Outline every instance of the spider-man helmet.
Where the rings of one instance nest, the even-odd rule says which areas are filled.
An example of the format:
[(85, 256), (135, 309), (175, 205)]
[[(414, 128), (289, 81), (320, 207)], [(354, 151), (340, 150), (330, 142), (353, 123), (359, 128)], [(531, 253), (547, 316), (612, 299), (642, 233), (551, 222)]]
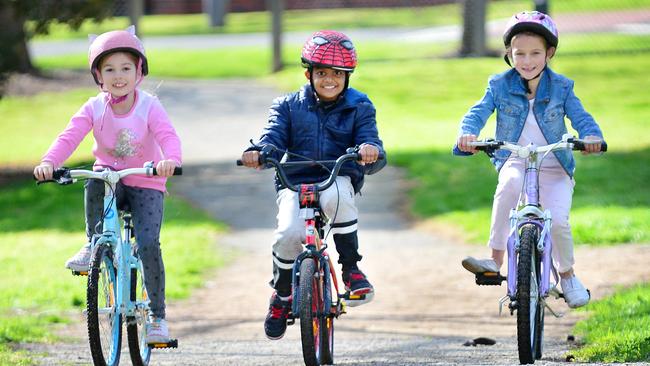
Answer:
[(343, 33), (335, 31), (326, 30), (314, 33), (305, 43), (302, 50), (302, 64), (304, 68), (325, 67), (350, 72), (354, 71), (357, 64), (357, 58), (354, 46), (350, 39)]
[(99, 68), (99, 63), (103, 56), (113, 52), (125, 51), (134, 54), (139, 60), (136, 66), (141, 76), (148, 75), (148, 65), (143, 44), (135, 34), (135, 27), (131, 26), (124, 30), (109, 31), (98, 36), (89, 36), (91, 43), (89, 48), (88, 59), (91, 73), (99, 86), (100, 83), (98, 79)]
[(514, 15), (507, 24), (503, 37), (504, 45), (509, 48), (512, 38), (517, 34), (523, 32), (532, 32), (545, 38), (549, 46), (557, 47), (559, 40), (557, 28), (551, 17), (543, 13), (536, 11), (525, 11)]

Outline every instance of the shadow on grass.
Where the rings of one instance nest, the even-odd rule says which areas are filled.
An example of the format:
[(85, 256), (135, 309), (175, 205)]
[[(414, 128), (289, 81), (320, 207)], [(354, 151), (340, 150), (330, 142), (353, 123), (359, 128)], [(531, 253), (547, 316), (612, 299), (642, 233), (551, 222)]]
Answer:
[[(451, 156), (450, 151), (430, 150), (411, 152), (391, 152), (391, 162), (408, 169), (409, 177), (417, 182), (410, 193), (414, 213), (422, 218), (429, 218), (454, 211), (469, 211), (477, 209), (491, 209), (493, 195), (497, 180), (497, 174), (489, 160), (484, 154), (468, 157)], [(596, 206), (621, 206), (629, 208), (650, 207), (650, 195), (646, 184), (650, 179), (650, 148), (631, 152), (609, 152), (601, 156), (584, 156), (576, 153), (577, 166), (575, 178), (577, 183), (574, 194), (573, 208)]]
[[(52, 183), (37, 185), (32, 179), (23, 179), (0, 186), (0, 232), (19, 232), (40, 229), (52, 229), (67, 232), (83, 232), (85, 228), (84, 199), (84, 183), (80, 181), (74, 184), (63, 186)], [(165, 210), (164, 221), (165, 225), (181, 226), (183, 225), (208, 223), (214, 226), (214, 221), (206, 214), (177, 197), (173, 199), (165, 199)]]

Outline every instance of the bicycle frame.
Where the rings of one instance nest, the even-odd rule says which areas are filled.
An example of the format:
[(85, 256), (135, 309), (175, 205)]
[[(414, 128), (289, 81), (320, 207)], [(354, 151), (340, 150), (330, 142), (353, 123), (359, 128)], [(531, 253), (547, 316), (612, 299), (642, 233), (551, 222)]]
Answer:
[[(299, 185), (299, 195), (300, 215), (305, 221), (305, 231), (306, 235), (305, 250), (296, 259), (292, 271), (292, 293), (297, 293), (299, 281), (299, 271), (301, 263), (305, 258), (311, 258), (315, 260), (317, 270), (323, 273), (330, 273), (335, 293), (339, 295), (338, 281), (330, 258), (326, 251), (328, 245), (322, 240), (323, 232), (323, 221), (322, 214), (320, 210), (318, 191), (316, 185), (312, 184)], [(325, 291), (322, 294), (325, 304), (331, 304), (330, 313), (337, 317), (341, 314), (340, 307), (340, 301), (337, 296), (336, 304), (332, 302), (332, 295), (331, 291)], [(292, 315), (299, 317), (298, 301), (292, 302)], [(328, 276), (324, 276), (324, 282), (329, 282)]]
[(552, 247), (551, 230), (552, 221), (550, 210), (542, 211), (539, 199), (539, 170), (541, 162), (537, 160), (538, 154), (533, 147), (528, 157), (524, 182), (524, 198), (520, 210), (512, 209), (510, 215), (510, 234), (507, 241), (508, 261), (508, 273), (507, 280), (508, 286), (507, 295), (513, 301), (516, 295), (517, 277), (509, 274), (517, 273), (517, 254), (519, 250), (520, 236), (520, 230), (524, 225), (532, 224), (538, 227), (541, 233), (536, 249), (541, 255), (540, 297), (546, 298), (550, 289), (550, 273), (553, 272), (557, 284), (558, 280), (557, 272), (553, 266), (551, 256)]
[[(124, 230), (124, 237), (122, 237), (120, 218), (114, 193), (118, 182), (122, 177), (132, 174), (144, 174), (151, 175), (151, 168), (133, 168), (118, 172), (107, 170), (96, 172), (81, 170), (70, 170), (70, 175), (72, 179), (78, 178), (97, 179), (103, 180), (105, 187), (102, 234), (94, 234), (91, 243), (91, 251), (95, 251), (97, 246), (104, 245), (110, 247), (114, 257), (114, 265), (117, 271), (115, 298), (116, 315), (126, 316), (128, 320), (136, 318), (136, 309), (148, 306), (148, 303), (134, 303), (130, 301), (131, 281), (131, 274), (133, 269), (141, 269), (142, 265), (138, 258), (133, 256), (130, 238), (132, 227), (130, 223), (130, 216), (123, 217), (125, 221)], [(103, 309), (103, 313), (113, 311), (109, 309)]]

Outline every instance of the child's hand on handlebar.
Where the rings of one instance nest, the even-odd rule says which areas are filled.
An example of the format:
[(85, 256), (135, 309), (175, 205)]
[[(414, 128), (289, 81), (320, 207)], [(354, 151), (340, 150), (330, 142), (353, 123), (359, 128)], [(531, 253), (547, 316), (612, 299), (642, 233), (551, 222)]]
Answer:
[(600, 137), (596, 136), (587, 136), (582, 140), (586, 141), (584, 145), (585, 149), (582, 153), (585, 155), (593, 153), (599, 153), (601, 150), (601, 143), (602, 141)]
[(464, 134), (460, 136), (459, 136), (457, 140), (457, 145), (458, 149), (464, 152), (475, 153), (477, 152), (477, 150), (474, 146), (470, 146), (469, 143), (472, 142), (477, 141), (477, 136), (470, 134)]
[(252, 150), (253, 151), (247, 151), (242, 154), (241, 160), (244, 166), (252, 168), (259, 168), (260, 166), (259, 161), (260, 153), (261, 152)]
[(173, 160), (162, 160), (157, 163), (156, 168), (156, 174), (159, 176), (165, 177), (169, 177), (173, 175), (174, 174), (174, 170), (177, 166), (176, 162)]
[(374, 145), (365, 143), (360, 145), (359, 149), (359, 153), (362, 159), (357, 162), (361, 165), (370, 164), (376, 162), (379, 156), (379, 149)]
[(52, 163), (48, 162), (41, 162), (41, 164), (40, 164), (34, 168), (33, 174), (35, 178), (39, 181), (50, 180), (53, 178), (53, 174), (54, 168)]

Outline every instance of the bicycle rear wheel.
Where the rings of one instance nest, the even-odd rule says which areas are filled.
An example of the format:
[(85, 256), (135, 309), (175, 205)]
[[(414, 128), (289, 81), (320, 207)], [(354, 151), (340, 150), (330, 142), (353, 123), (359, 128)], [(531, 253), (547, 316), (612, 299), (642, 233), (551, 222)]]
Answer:
[(300, 267), (299, 286), (299, 304), (301, 332), (301, 338), (304, 362), (308, 366), (318, 366), (320, 362), (321, 323), (320, 314), (322, 314), (322, 289), (320, 281), (320, 276), (317, 276), (316, 263), (313, 258), (305, 258), (301, 263)]
[(116, 303), (117, 279), (117, 272), (113, 264), (113, 254), (110, 247), (106, 245), (98, 245), (94, 253), (91, 262), (91, 266), (88, 278), (87, 295), (87, 322), (90, 347), (94, 365), (105, 366), (115, 366), (119, 364), (122, 335), (122, 316), (118, 312)]
[(540, 259), (537, 253), (536, 248), (538, 237), (538, 228), (531, 224), (522, 226), (520, 240), (520, 249), (518, 258), (517, 281), (517, 301), (518, 305), (517, 316), (517, 332), (519, 359), (521, 364), (532, 364), (537, 359), (541, 358), (541, 345), (543, 333), (543, 306), (540, 300), (539, 286)]
[(131, 276), (130, 299), (136, 305), (135, 316), (131, 317), (127, 317), (127, 335), (130, 354), (133, 366), (145, 366), (149, 364), (151, 353), (151, 349), (146, 342), (146, 321), (149, 314), (148, 298), (146, 289), (144, 283), (144, 277), (142, 269), (142, 263), (138, 260), (138, 267), (131, 270)]

